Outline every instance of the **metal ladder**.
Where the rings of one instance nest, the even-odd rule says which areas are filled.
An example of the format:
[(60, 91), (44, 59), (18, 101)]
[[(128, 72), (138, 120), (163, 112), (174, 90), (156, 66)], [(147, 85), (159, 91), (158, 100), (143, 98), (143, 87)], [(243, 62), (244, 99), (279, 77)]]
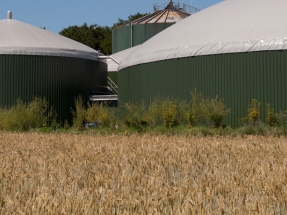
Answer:
[(113, 94), (117, 95), (118, 93), (118, 86), (112, 81), (113, 80), (108, 77), (108, 81), (107, 82), (108, 86), (107, 87)]

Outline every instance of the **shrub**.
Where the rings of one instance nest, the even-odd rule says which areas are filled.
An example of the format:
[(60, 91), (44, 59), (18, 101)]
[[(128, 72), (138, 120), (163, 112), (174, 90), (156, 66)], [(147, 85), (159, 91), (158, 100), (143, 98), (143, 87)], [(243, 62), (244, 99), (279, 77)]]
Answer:
[(61, 125), (59, 125), (61, 124), (57, 122), (56, 117), (54, 117), (51, 121), (50, 125), (50, 129), (54, 130), (54, 131), (59, 129)]
[(191, 109), (189, 110), (188, 110), (186, 114), (186, 118), (190, 126), (193, 126), (195, 123), (195, 115), (192, 109)]
[(164, 126), (169, 128), (173, 127), (179, 123), (178, 119), (177, 119), (179, 114), (177, 100), (173, 100), (167, 99), (164, 102), (163, 100), (162, 109), (162, 117), (164, 125)]
[(214, 126), (212, 127), (218, 128), (221, 126), (222, 126), (223, 121), (227, 114), (230, 113), (230, 109), (226, 109), (226, 108), (223, 102), (223, 99), (218, 98), (218, 96), (217, 96), (213, 99), (205, 99), (205, 103), (204, 114), (206, 118), (207, 116), (208, 121)]
[(203, 94), (198, 94), (196, 91), (192, 92), (191, 91), (192, 103), (192, 107), (188, 114), (189, 122), (194, 124), (198, 124), (201, 118), (206, 119), (207, 123), (212, 125), (213, 127), (218, 128), (223, 125), (222, 124), (224, 119), (228, 114), (231, 110), (226, 108), (223, 102), (223, 99), (221, 99), (217, 96), (214, 98), (204, 98)]
[(161, 119), (161, 118), (162, 100), (158, 97), (154, 99), (149, 106), (147, 112), (146, 110), (144, 115), (143, 118), (145, 118), (149, 124), (151, 128), (155, 128), (157, 126)]
[(122, 119), (124, 124), (128, 127), (134, 127), (134, 128), (142, 130), (143, 128), (144, 127), (149, 124), (148, 120), (146, 117), (146, 107), (143, 102), (139, 103), (141, 104), (127, 103), (123, 106), (123, 112)]
[(52, 109), (49, 110), (48, 103), (45, 99), (41, 99), (36, 97), (28, 104), (23, 103), (19, 98), (16, 103), (11, 109), (5, 108), (0, 109), (0, 129), (4, 130), (17, 131), (26, 131), (30, 129), (43, 127), (47, 126), (49, 120), (53, 115), (54, 113)]
[(248, 108), (248, 115), (247, 117), (249, 121), (252, 125), (255, 125), (258, 119), (259, 119), (260, 113), (261, 112), (260, 109), (261, 103), (256, 100), (257, 99), (252, 99), (250, 106)]
[(284, 113), (282, 118), (284, 119), (284, 124), (287, 124), (287, 116), (286, 118), (287, 114), (287, 110), (286, 109), (285, 114)]
[(212, 129), (205, 128), (207, 127), (203, 127), (202, 126), (201, 131), (202, 136), (206, 137), (209, 136), (213, 136), (213, 134), (211, 130)]
[(280, 111), (279, 110), (278, 118), (278, 122), (279, 126), (285, 126), (286, 122), (286, 114), (284, 112)]
[(179, 118), (179, 122), (180, 124), (184, 124), (188, 123), (189, 125), (193, 125), (192, 120), (192, 116), (190, 114), (191, 111), (190, 108), (191, 105), (184, 100), (185, 101), (180, 101), (178, 104)]
[(265, 105), (267, 106), (267, 112), (266, 121), (269, 126), (274, 126), (278, 125), (279, 119), (278, 113), (275, 113), (274, 109), (271, 108), (270, 104)]
[(65, 130), (67, 130), (71, 127), (70, 126), (67, 119), (64, 121), (64, 126), (63, 126)]
[(92, 123), (96, 122), (98, 126), (103, 126), (112, 127), (115, 125), (116, 121), (116, 116), (114, 108), (110, 108), (107, 103), (93, 103), (92, 105), (88, 105), (88, 107), (86, 111), (85, 118), (86, 121)]
[(265, 125), (260, 121), (257, 121), (253, 124), (248, 124), (243, 126), (238, 130), (241, 135), (241, 136), (248, 135), (258, 135), (265, 136), (267, 134), (267, 130)]
[[(83, 101), (81, 97), (80, 96), (75, 99), (75, 110), (72, 109), (71, 111), (73, 115), (73, 127), (77, 128), (81, 130), (86, 122), (93, 123), (94, 123), (98, 126), (107, 126), (114, 127), (116, 122), (116, 112), (114, 108), (110, 108), (107, 103), (93, 103), (91, 106), (89, 103), (87, 108), (86, 108)], [(64, 127), (68, 128), (68, 126), (65, 122), (66, 126)]]
[(85, 121), (86, 113), (86, 109), (85, 109), (83, 101), (81, 96), (79, 96), (75, 99), (74, 103), (75, 107), (75, 110), (71, 109), (71, 112), (73, 116), (73, 125), (74, 127), (79, 129), (83, 128), (83, 125)]
[(194, 125), (198, 125), (200, 121), (200, 120), (203, 116), (204, 115), (203, 110), (204, 102), (204, 98), (202, 94), (196, 92), (196, 90), (191, 92), (191, 107), (190, 114), (192, 114), (193, 115), (188, 115), (192, 118), (192, 124)]
[(28, 124), (32, 127), (34, 128), (38, 128), (43, 126), (45, 124), (52, 118), (56, 118), (56, 114), (51, 107), (49, 110), (48, 101), (47, 103), (46, 99), (41, 99), (36, 97), (31, 101), (33, 102), (28, 103), (26, 110), (27, 110), (27, 115), (29, 122)]

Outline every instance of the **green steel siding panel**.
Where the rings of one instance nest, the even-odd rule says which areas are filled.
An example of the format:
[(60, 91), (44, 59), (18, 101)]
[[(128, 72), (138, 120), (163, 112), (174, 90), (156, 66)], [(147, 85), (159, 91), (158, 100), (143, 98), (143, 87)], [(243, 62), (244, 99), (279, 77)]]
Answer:
[[(284, 52), (282, 51), (280, 51), (280, 58), (278, 58), (277, 62), (279, 65), (278, 70), (280, 71), (285, 70), (283, 69), (287, 67), (285, 65)], [(281, 81), (281, 79), (286, 80), (287, 76), (286, 77), (286, 73), (282, 73), (280, 77), (280, 74), (277, 78), (277, 83), (279, 83), (279, 87), (278, 88), (279, 92), (283, 92), (285, 83)], [(278, 100), (280, 103), (279, 107), (279, 111), (285, 111), (281, 108), (287, 105), (286, 104), (284, 101), (286, 101), (286, 99), (285, 95), (278, 93)]]
[(141, 44), (145, 42), (146, 41), (145, 38), (145, 26), (147, 25), (142, 24), (140, 25), (133, 25), (133, 46), (136, 46)]
[(133, 46), (139, 45), (143, 43), (151, 38), (160, 32), (174, 24), (175, 23), (159, 23), (157, 24), (146, 24), (134, 25), (133, 28)]
[(131, 47), (131, 27), (129, 26), (122, 26), (124, 27), (114, 28), (112, 31), (112, 53), (116, 53), (123, 50), (127, 49)]
[(118, 84), (117, 77), (118, 73), (116, 72), (108, 72), (108, 76), (117, 86)]
[(131, 31), (132, 29), (133, 35), (133, 37), (132, 46), (136, 46), (141, 44), (148, 40), (149, 39), (163, 30), (174, 24), (175, 23), (161, 23), (157, 24), (145, 24), (133, 25), (131, 29), (131, 26), (125, 26), (117, 28), (112, 29), (112, 52), (115, 53), (127, 49), (131, 47)]
[(217, 95), (224, 100), (225, 106), (231, 109), (231, 114), (227, 117), (226, 122), (229, 126), (239, 126), (239, 119), (247, 116), (247, 109), (252, 99), (256, 99), (262, 103), (261, 108), (261, 120), (265, 122), (266, 114), (266, 104), (269, 102), (276, 112), (287, 110), (287, 103), (285, 95), (287, 91), (286, 78), (287, 66), (285, 62), (287, 61), (287, 51), (268, 51), (264, 52), (241, 53), (194, 57), (179, 59), (175, 59), (145, 64), (134, 66), (120, 71), (118, 76), (119, 94), (119, 99), (120, 103), (131, 102), (138, 102), (142, 100), (148, 103), (152, 99), (158, 94), (164, 97), (168, 96), (172, 98), (183, 100), (190, 100), (190, 91), (195, 89), (207, 97), (214, 97)]
[(0, 106), (5, 107), (10, 107), (15, 104), (16, 100), (19, 98), (25, 103), (30, 101), (34, 96), (46, 98), (51, 106), (53, 106), (57, 113), (59, 120), (63, 121), (66, 119), (71, 120), (71, 116), (70, 109), (73, 105), (75, 97), (82, 95), (86, 100), (88, 91), (96, 91), (98, 86), (105, 86), (107, 82), (106, 64), (96, 61), (73, 58), (58, 57), (36, 56), (0, 55)]

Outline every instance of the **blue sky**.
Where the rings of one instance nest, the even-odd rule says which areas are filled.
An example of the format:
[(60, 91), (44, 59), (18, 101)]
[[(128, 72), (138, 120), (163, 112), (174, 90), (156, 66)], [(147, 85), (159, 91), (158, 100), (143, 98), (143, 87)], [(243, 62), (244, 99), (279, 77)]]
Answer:
[[(88, 25), (97, 24), (101, 26), (111, 26), (119, 19), (117, 18), (126, 19), (130, 15), (138, 12), (145, 13), (153, 12), (153, 3), (168, 2), (168, 0), (120, 0), (101, 0), (103, 1), (95, 0), (0, 0), (0, 19), (6, 19), (8, 9), (13, 12), (13, 18), (36, 26), (43, 27), (53, 32), (58, 33), (64, 28), (74, 25), (82, 25), (85, 21)], [(200, 9), (206, 8), (222, 1), (223, 0), (192, 0), (192, 5)], [(191, 5), (191, 0), (180, 0), (179, 2)], [(174, 2), (178, 2), (178, 0), (174, 0)]]

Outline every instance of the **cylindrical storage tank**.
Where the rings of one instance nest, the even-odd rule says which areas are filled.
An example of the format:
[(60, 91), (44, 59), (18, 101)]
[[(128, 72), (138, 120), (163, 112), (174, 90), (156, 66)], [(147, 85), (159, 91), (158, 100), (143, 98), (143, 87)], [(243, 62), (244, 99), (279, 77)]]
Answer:
[(165, 29), (187, 17), (191, 15), (183, 11), (179, 8), (174, 6), (174, 4), (171, 0), (163, 10), (157, 10), (153, 13), (142, 17), (133, 21), (125, 23), (121, 26), (113, 28), (112, 31), (112, 52), (116, 53), (129, 48), (139, 45), (143, 43)]
[(176, 24), (150, 39), (134, 51), (121, 62), (118, 75), (119, 95), (119, 104), (129, 102), (139, 102), (143, 100), (147, 103), (158, 94), (182, 100), (190, 100), (190, 91), (195, 90), (207, 97), (213, 98), (217, 96), (224, 99), (225, 106), (232, 110), (226, 120), (226, 125), (239, 126), (239, 119), (247, 116), (248, 106), (253, 98), (261, 102), (261, 120), (265, 122), (266, 112), (266, 104), (268, 103), (278, 112), (287, 110), (287, 101), (284, 96), (287, 91), (287, 28), (285, 28), (287, 16), (285, 9), (287, 5), (287, 0), (231, 0), (222, 2), (204, 10)]
[(107, 60), (108, 70), (108, 77), (117, 85), (118, 85), (117, 80), (117, 76), (119, 64), (122, 60), (137, 48), (140, 46), (136, 46), (131, 48), (130, 48), (116, 53), (110, 56), (110, 59)]
[(71, 109), (74, 105), (74, 99), (81, 94), (85, 100), (89, 91), (98, 91), (97, 86), (107, 86), (107, 64), (97, 60), (98, 52), (82, 44), (62, 36), (34, 26), (12, 19), (0, 20), (0, 106), (5, 107), (10, 107), (15, 104), (16, 100), (19, 99), (26, 103), (30, 101), (35, 97), (45, 98), (56, 112), (59, 120), (63, 121), (66, 119), (71, 121)]

